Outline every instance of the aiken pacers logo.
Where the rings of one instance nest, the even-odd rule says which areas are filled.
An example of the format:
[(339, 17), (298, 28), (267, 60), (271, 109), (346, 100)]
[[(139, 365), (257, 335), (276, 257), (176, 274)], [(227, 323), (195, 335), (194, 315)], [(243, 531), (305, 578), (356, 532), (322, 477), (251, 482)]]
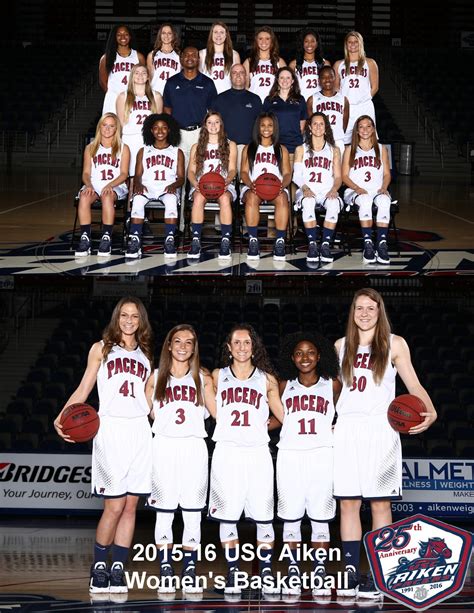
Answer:
[(380, 591), (397, 601), (415, 610), (424, 610), (458, 593), (463, 586), (471, 555), (472, 537), (470, 533), (422, 514), (418, 514), (364, 535), (364, 542), (375, 583)]

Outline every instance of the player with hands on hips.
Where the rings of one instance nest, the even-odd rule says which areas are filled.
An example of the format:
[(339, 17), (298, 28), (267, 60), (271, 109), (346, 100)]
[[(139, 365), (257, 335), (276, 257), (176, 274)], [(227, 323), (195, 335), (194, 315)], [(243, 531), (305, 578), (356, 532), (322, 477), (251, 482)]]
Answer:
[(209, 517), (220, 522), (220, 537), (228, 565), (228, 571), (225, 593), (240, 594), (241, 588), (235, 583), (239, 569), (239, 542), (237, 524), (243, 514), (257, 524), (257, 547), (263, 594), (278, 594), (271, 568), (274, 541), (273, 518), (274, 514), (273, 495), (273, 464), (268, 444), (269, 440), (267, 424), (270, 409), (279, 421), (283, 422), (283, 412), (276, 377), (262, 341), (250, 324), (238, 324), (232, 328), (223, 346), (221, 362), (224, 366), (212, 372), (216, 390), (217, 422), (213, 437), (216, 444), (212, 459), (209, 507)]
[(219, 94), (231, 88), (230, 71), (233, 65), (240, 64), (240, 57), (238, 52), (234, 51), (230, 32), (228, 27), (223, 21), (217, 21), (212, 24), (209, 32), (206, 49), (199, 50), (200, 66), (200, 71), (213, 80), (218, 94)]
[(228, 259), (232, 256), (230, 244), (232, 233), (232, 202), (238, 197), (233, 182), (237, 172), (237, 147), (235, 143), (227, 138), (221, 114), (209, 110), (204, 119), (198, 142), (192, 146), (188, 171), (188, 178), (191, 185), (191, 193), (193, 200), (191, 215), (192, 241), (191, 248), (188, 254), (189, 258), (199, 258), (201, 249), (201, 235), (204, 218), (204, 209), (207, 199), (199, 190), (199, 179), (208, 172), (215, 172), (221, 175), (225, 181), (225, 192), (217, 198), (220, 210), (219, 214), (221, 227), (221, 244), (219, 254), (219, 259)]
[(268, 26), (261, 26), (256, 30), (253, 45), (249, 57), (243, 63), (247, 76), (247, 89), (259, 96), (262, 103), (268, 95), (273, 84), (277, 70), (281, 67), (287, 64), (279, 55), (279, 47), (278, 40), (272, 28)]
[[(388, 187), (391, 181), (390, 165), (386, 147), (378, 142), (374, 123), (371, 117), (365, 115), (358, 118), (354, 126), (351, 145), (345, 149), (342, 165), (342, 179), (347, 188), (344, 193), (344, 202), (350, 206), (355, 204), (358, 208), (358, 212), (364, 244), (362, 257), (364, 264), (376, 263), (385, 264), (390, 264), (387, 241), (390, 217), (391, 197), (388, 191)], [(372, 206), (377, 206), (376, 221), (376, 249), (374, 249), (372, 238), (373, 214)]]
[[(306, 258), (308, 262), (333, 262), (330, 246), (342, 206), (342, 202), (338, 194), (338, 190), (342, 183), (341, 176), (341, 163), (339, 150), (335, 145), (331, 127), (327, 115), (317, 111), (306, 121), (305, 136), (305, 143), (296, 149), (293, 178), (294, 183), (299, 187), (296, 193), (296, 208), (302, 209), (302, 217), (308, 240), (308, 252)], [(325, 208), (325, 216), (321, 249), (319, 253), (317, 244), (319, 227), (317, 226), (316, 205)]]
[[(279, 384), (284, 414), (284, 420), (278, 445), (277, 467), (278, 517), (283, 520), (283, 542), (289, 545), (291, 555), (288, 570), (286, 594), (299, 595), (301, 591), (301, 580), (298, 555), (301, 544), (301, 522), (306, 514), (311, 521), (311, 545), (313, 549), (328, 549), (330, 537), (328, 522), (334, 519), (336, 511), (336, 502), (333, 496), (333, 424), (335, 416), (334, 405), (339, 395), (341, 385), (338, 379), (339, 368), (338, 359), (333, 346), (325, 337), (313, 332), (298, 332), (286, 337), (283, 342), (280, 357), (280, 373), (283, 378)], [(332, 590), (324, 585), (326, 575), (324, 557), (314, 555), (313, 560), (313, 596), (329, 596)], [(271, 430), (276, 420), (272, 417), (270, 421)]]
[[(91, 593), (127, 593), (124, 572), (124, 567), (133, 538), (137, 504), (140, 496), (148, 496), (151, 490), (152, 435), (148, 419), (150, 409), (145, 393), (145, 386), (150, 375), (153, 356), (153, 341), (151, 328), (146, 310), (142, 302), (136, 297), (129, 296), (121, 299), (114, 308), (110, 322), (104, 330), (101, 341), (94, 343), (90, 349), (86, 369), (79, 385), (68, 400), (54, 422), (55, 429), (64, 440), (71, 442), (70, 438), (62, 432), (61, 417), (64, 409), (71, 404), (86, 402), (95, 384), (98, 388), (100, 425), (98, 432), (93, 440), (91, 489), (93, 494), (104, 499), (104, 509), (97, 527), (89, 589)], [(111, 567), (106, 563), (111, 553)]]
[(178, 147), (180, 140), (180, 132), (178, 124), (169, 114), (150, 114), (143, 123), (143, 135), (144, 147), (138, 151), (132, 205), (128, 248), (126, 254), (127, 258), (138, 258), (141, 254), (141, 239), (146, 205), (149, 200), (156, 199), (161, 200), (165, 207), (164, 217), (165, 227), (164, 254), (165, 258), (176, 258), (175, 234), (178, 216), (178, 210), (179, 192), (185, 181), (184, 164), (184, 154)]
[(145, 59), (142, 53), (136, 51), (133, 47), (134, 45), (133, 34), (129, 27), (123, 24), (120, 24), (113, 27), (109, 34), (104, 55), (100, 58), (99, 65), (99, 83), (103, 91), (106, 92), (104, 100), (102, 114), (110, 112), (116, 113), (116, 99), (119, 93), (126, 91), (128, 84), (129, 74), (133, 66), (137, 64), (145, 65)]
[(344, 38), (344, 59), (335, 62), (334, 69), (336, 76), (335, 86), (348, 100), (350, 104), (349, 120), (345, 135), (345, 144), (351, 144), (353, 126), (359, 116), (369, 115), (375, 124), (375, 110), (372, 100), (379, 88), (379, 76), (378, 67), (374, 59), (366, 58), (363, 37), (359, 32), (351, 31)]
[(169, 23), (165, 23), (160, 26), (155, 39), (153, 50), (149, 52), (146, 63), (150, 77), (151, 87), (154, 92), (158, 92), (163, 95), (164, 88), (168, 79), (181, 71), (180, 57), (180, 42), (178, 34), (173, 25)]
[(196, 565), (201, 539), (201, 512), (205, 508), (208, 485), (208, 452), (205, 440), (206, 436), (205, 421), (210, 414), (215, 417), (215, 394), (212, 379), (208, 373), (204, 373), (200, 366), (198, 340), (194, 329), (189, 324), (180, 324), (171, 329), (164, 340), (158, 367), (147, 383), (146, 392), (153, 405), (151, 415), (153, 419), (153, 456), (152, 489), (148, 501), (148, 507), (156, 510), (155, 540), (159, 558), (161, 579), (158, 593), (173, 593), (175, 589), (174, 573), (170, 556), (173, 545), (173, 533), (172, 528), (175, 512), (181, 508), (184, 527), (182, 541), (184, 560), (182, 576), (182, 589), (184, 593), (198, 593), (203, 591), (196, 576)]
[(269, 173), (278, 177), (281, 181), (281, 189), (277, 197), (272, 200), (275, 206), (275, 215), (276, 237), (273, 250), (273, 259), (284, 261), (286, 257), (285, 240), (289, 216), (288, 187), (291, 182), (291, 169), (288, 151), (279, 141), (279, 125), (276, 116), (270, 112), (262, 112), (255, 121), (251, 143), (244, 148), (242, 155), (241, 174), (241, 180), (244, 185), (241, 190), (241, 199), (245, 206), (245, 216), (249, 237), (247, 260), (259, 260), (260, 252), (258, 237), (258, 227), (260, 215), (260, 204), (262, 200), (256, 193), (255, 181), (262, 174)]
[(426, 406), (423, 423), (409, 429), (409, 434), (421, 434), (436, 420), (436, 412), (428, 394), (421, 384), (413, 367), (408, 346), (403, 337), (392, 334), (382, 295), (370, 288), (364, 288), (355, 293), (349, 312), (345, 337), (338, 340), (335, 344), (341, 366), (342, 391), (336, 406), (338, 417), (334, 432), (334, 496), (340, 499), (340, 514), (342, 549), (348, 580), (347, 588), (337, 590), (339, 595), (353, 597), (358, 593), (360, 598), (376, 598), (380, 595), (375, 588), (371, 575), (359, 588), (359, 564), (362, 533), (360, 514), (362, 500), (369, 500), (372, 516), (372, 531), (392, 523), (391, 501), (400, 499), (402, 484), (402, 462), (400, 436), (390, 425), (387, 418), (387, 410), (394, 396), (397, 371), (409, 393), (419, 397)]
[(97, 253), (98, 257), (107, 257), (111, 255), (112, 234), (115, 216), (115, 201), (128, 197), (128, 189), (125, 182), (128, 176), (130, 153), (128, 146), (122, 143), (121, 136), (121, 128), (117, 116), (113, 113), (107, 113), (100, 118), (97, 125), (94, 139), (84, 149), (82, 180), (84, 184), (79, 193), (78, 216), (80, 227), (80, 241), (74, 256), (80, 258), (91, 254), (91, 206), (99, 198), (102, 205), (102, 236)]
[[(320, 89), (319, 77), (322, 67), (326, 65), (330, 65), (328, 60), (324, 59), (322, 52), (321, 38), (318, 32), (311, 28), (306, 28), (301, 31), (297, 45), (296, 58), (289, 63), (289, 67), (294, 70), (297, 76), (301, 93), (306, 101), (312, 95)], [(312, 115), (309, 111), (307, 115)]]

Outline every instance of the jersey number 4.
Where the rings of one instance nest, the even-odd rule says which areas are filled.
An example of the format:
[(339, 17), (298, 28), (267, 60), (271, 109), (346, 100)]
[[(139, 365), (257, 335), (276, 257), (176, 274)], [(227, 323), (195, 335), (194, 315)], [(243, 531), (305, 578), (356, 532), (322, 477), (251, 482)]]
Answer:
[(119, 393), (126, 397), (130, 396), (131, 398), (135, 398), (134, 391), (134, 382), (131, 382), (125, 381), (122, 385), (119, 390)]

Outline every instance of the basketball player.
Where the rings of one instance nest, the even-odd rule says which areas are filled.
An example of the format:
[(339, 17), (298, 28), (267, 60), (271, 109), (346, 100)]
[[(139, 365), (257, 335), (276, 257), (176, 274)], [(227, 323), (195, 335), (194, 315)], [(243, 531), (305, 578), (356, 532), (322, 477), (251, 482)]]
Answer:
[(276, 237), (273, 250), (273, 259), (282, 261), (286, 259), (285, 239), (289, 216), (288, 187), (291, 181), (291, 168), (287, 148), (279, 143), (279, 125), (276, 116), (270, 112), (262, 112), (255, 121), (251, 143), (245, 146), (242, 155), (241, 180), (244, 185), (241, 190), (241, 199), (245, 207), (245, 219), (247, 224), (249, 237), (249, 244), (247, 256), (247, 260), (259, 260), (260, 252), (258, 237), (258, 228), (260, 213), (259, 207), (262, 200), (257, 194), (254, 182), (262, 173), (270, 173), (276, 175), (282, 182), (280, 193), (273, 201), (275, 210)]
[[(321, 112), (316, 112), (307, 120), (305, 131), (305, 144), (296, 148), (293, 181), (298, 187), (295, 208), (302, 209), (302, 217), (308, 240), (308, 252), (306, 258), (308, 262), (333, 262), (330, 246), (342, 206), (342, 202), (338, 194), (338, 190), (342, 183), (340, 153), (335, 144), (328, 116)], [(318, 229), (315, 210), (317, 206), (324, 207), (325, 215), (321, 251), (317, 251)]]
[[(319, 79), (321, 68), (325, 65), (330, 65), (329, 61), (323, 58), (321, 41), (319, 33), (311, 28), (304, 28), (300, 33), (297, 45), (296, 58), (289, 63), (289, 67), (293, 69), (297, 76), (301, 93), (306, 100), (320, 89)], [(308, 115), (312, 114), (308, 111)]]
[(169, 23), (163, 23), (159, 29), (154, 44), (153, 50), (148, 53), (147, 60), (147, 66), (151, 81), (151, 87), (154, 92), (156, 91), (163, 95), (165, 85), (168, 79), (181, 71), (180, 57), (180, 42), (178, 34), (173, 25)]
[[(127, 588), (123, 571), (133, 537), (137, 504), (140, 496), (148, 496), (151, 490), (152, 437), (148, 417), (150, 409), (145, 393), (145, 386), (150, 376), (153, 353), (152, 331), (144, 305), (138, 298), (129, 296), (121, 299), (115, 307), (109, 323), (103, 333), (102, 340), (92, 345), (88, 358), (87, 367), (78, 387), (68, 400), (54, 423), (57, 433), (66, 441), (71, 442), (70, 438), (62, 432), (61, 416), (65, 408), (73, 403), (85, 403), (96, 382), (98, 386), (100, 427), (93, 441), (91, 486), (93, 494), (104, 499), (104, 510), (97, 528), (89, 588), (91, 593), (126, 593)], [(107, 561), (110, 550), (112, 563), (108, 568)]]
[(108, 257), (111, 253), (112, 234), (115, 215), (115, 202), (126, 197), (129, 191), (125, 182), (128, 176), (130, 152), (128, 146), (121, 142), (121, 128), (117, 116), (113, 113), (107, 113), (99, 119), (93, 141), (87, 145), (84, 150), (82, 180), (84, 184), (79, 193), (78, 214), (81, 235), (79, 244), (74, 254), (78, 258), (87, 257), (91, 252), (91, 206), (98, 198), (102, 202), (102, 236), (97, 253), (98, 257)]
[(231, 88), (230, 71), (233, 65), (240, 64), (240, 56), (238, 52), (233, 49), (231, 35), (228, 27), (223, 21), (217, 21), (212, 24), (208, 37), (206, 49), (199, 50), (200, 64), (200, 71), (213, 80), (218, 94), (219, 94)]
[(320, 85), (320, 91), (315, 92), (307, 99), (307, 108), (309, 117), (313, 112), (321, 112), (327, 115), (330, 123), (336, 145), (340, 149), (341, 159), (344, 153), (344, 144), (345, 132), (349, 118), (349, 103), (346, 97), (336, 90), (335, 85), (335, 74), (334, 69), (330, 66), (323, 66), (320, 71), (319, 77)]
[(259, 96), (262, 103), (268, 95), (275, 79), (275, 75), (279, 67), (286, 66), (286, 62), (279, 56), (279, 47), (278, 40), (273, 30), (268, 26), (262, 26), (257, 29), (255, 33), (253, 45), (249, 58), (246, 59), (243, 64), (247, 74), (247, 89)]
[(345, 134), (345, 144), (351, 144), (353, 125), (361, 115), (369, 115), (375, 124), (375, 110), (372, 100), (379, 88), (379, 80), (378, 67), (374, 59), (366, 58), (363, 37), (358, 32), (352, 31), (345, 36), (344, 43), (344, 59), (336, 61), (334, 65), (336, 76), (335, 86), (348, 100), (350, 104), (349, 122)]
[[(311, 546), (316, 549), (328, 547), (330, 539), (328, 521), (335, 519), (336, 503), (333, 497), (333, 439), (332, 426), (335, 416), (334, 404), (339, 395), (341, 384), (337, 378), (339, 371), (338, 359), (333, 347), (328, 340), (318, 333), (300, 333), (291, 334), (284, 340), (280, 355), (281, 373), (284, 379), (280, 381), (280, 391), (284, 412), (284, 420), (278, 445), (277, 467), (278, 517), (283, 520), (283, 541), (291, 547), (292, 557), (288, 569), (287, 595), (299, 595), (301, 591), (301, 581), (298, 560), (298, 549), (301, 544), (301, 522), (306, 513), (309, 517), (312, 529)], [(324, 562), (314, 557), (314, 575), (320, 585), (314, 585), (313, 596), (326, 596), (331, 594), (330, 588), (324, 587), (325, 569)]]
[[(391, 177), (388, 155), (386, 147), (378, 142), (373, 119), (366, 114), (357, 119), (353, 130), (351, 146), (346, 148), (343, 159), (342, 168), (342, 179), (347, 188), (344, 193), (345, 204), (357, 206), (364, 244), (362, 257), (364, 264), (376, 263), (390, 264), (390, 257), (388, 251), (387, 240), (390, 215), (391, 197), (388, 191)], [(376, 251), (374, 247), (372, 237), (373, 215), (372, 208), (374, 204), (377, 208), (376, 219)]]
[(268, 594), (278, 593), (271, 570), (271, 560), (274, 542), (273, 517), (273, 464), (268, 445), (269, 439), (267, 425), (270, 409), (279, 421), (283, 422), (283, 412), (276, 378), (264, 346), (252, 326), (240, 323), (232, 328), (223, 346), (221, 363), (225, 366), (213, 372), (214, 385), (217, 390), (217, 423), (213, 438), (216, 442), (211, 468), (211, 484), (209, 506), (209, 517), (220, 522), (220, 539), (226, 555), (228, 570), (225, 593), (240, 593), (241, 589), (236, 583), (236, 574), (238, 570), (238, 538), (237, 523), (243, 513), (257, 524), (257, 544), (260, 548), (259, 562), (263, 593)]
[(429, 396), (420, 383), (411, 362), (410, 352), (406, 342), (402, 337), (392, 334), (382, 296), (370, 287), (356, 291), (350, 308), (345, 336), (335, 343), (341, 366), (342, 390), (337, 405), (338, 418), (334, 434), (334, 496), (340, 499), (342, 549), (348, 575), (348, 588), (337, 592), (343, 596), (353, 596), (358, 593), (360, 598), (375, 598), (379, 595), (370, 576), (365, 584), (359, 587), (359, 562), (362, 533), (360, 511), (362, 499), (369, 500), (372, 516), (372, 531), (392, 523), (391, 501), (401, 498), (402, 472), (400, 435), (391, 428), (387, 419), (387, 408), (395, 396), (395, 379), (398, 372), (409, 393), (417, 396), (426, 404), (427, 411), (420, 414), (425, 418), (422, 423), (410, 429), (409, 434), (421, 434), (436, 420), (436, 412)]
[(125, 25), (121, 24), (113, 27), (109, 34), (104, 55), (100, 58), (99, 65), (99, 82), (102, 89), (106, 93), (103, 105), (102, 113), (112, 112), (116, 114), (116, 98), (119, 93), (126, 90), (128, 85), (128, 80), (130, 71), (134, 65), (139, 64), (145, 65), (145, 59), (142, 53), (138, 52), (133, 48), (134, 44), (132, 31)]
[(215, 417), (215, 396), (213, 383), (209, 374), (204, 374), (200, 367), (198, 343), (194, 329), (189, 324), (181, 324), (170, 330), (164, 340), (158, 369), (154, 371), (146, 386), (147, 395), (153, 403), (153, 455), (152, 490), (148, 500), (148, 506), (156, 510), (155, 538), (160, 564), (161, 579), (158, 593), (171, 593), (175, 592), (174, 573), (169, 555), (173, 546), (172, 526), (175, 512), (180, 508), (182, 512), (184, 528), (182, 540), (184, 563), (182, 577), (187, 580), (182, 585), (183, 592), (194, 593), (202, 592), (202, 586), (198, 584), (196, 577), (196, 562), (201, 540), (201, 512), (205, 508), (208, 485), (208, 453), (205, 439), (207, 435), (204, 422), (210, 414)]
[(217, 200), (220, 208), (221, 242), (218, 258), (224, 260), (231, 258), (232, 214), (232, 202), (238, 197), (233, 182), (237, 173), (237, 146), (233, 141), (229, 141), (225, 132), (221, 115), (216, 112), (210, 111), (205, 115), (198, 142), (192, 146), (188, 171), (188, 178), (191, 185), (191, 193), (193, 200), (191, 215), (192, 229), (192, 245), (187, 257), (193, 259), (199, 259), (201, 250), (201, 235), (204, 218), (204, 208), (207, 200), (199, 190), (199, 180), (201, 176), (209, 172), (216, 172), (224, 176), (226, 188), (224, 192)]
[(165, 227), (164, 254), (165, 258), (176, 258), (175, 234), (178, 216), (178, 201), (180, 190), (185, 183), (184, 162), (184, 154), (178, 147), (180, 136), (179, 126), (169, 114), (150, 114), (143, 123), (143, 140), (145, 146), (138, 151), (132, 205), (129, 242), (126, 254), (127, 258), (135, 259), (141, 257), (141, 241), (146, 204), (150, 200), (161, 200), (165, 207), (164, 217)]
[(126, 91), (119, 94), (117, 100), (117, 115), (121, 123), (124, 142), (130, 147), (130, 168), (129, 173), (132, 178), (135, 173), (136, 156), (139, 150), (144, 145), (142, 131), (143, 123), (147, 116), (153, 113), (161, 113), (163, 109), (163, 102), (161, 94), (157, 92), (152, 92), (149, 80), (148, 71), (146, 67), (142, 65), (137, 65), (131, 69), (129, 83)]

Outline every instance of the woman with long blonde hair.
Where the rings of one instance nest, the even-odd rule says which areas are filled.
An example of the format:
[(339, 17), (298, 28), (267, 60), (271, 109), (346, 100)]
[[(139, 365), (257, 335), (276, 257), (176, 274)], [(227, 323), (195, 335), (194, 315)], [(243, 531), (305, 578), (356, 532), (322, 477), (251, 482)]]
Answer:
[[(141, 301), (132, 295), (121, 299), (115, 307), (109, 323), (103, 332), (102, 339), (92, 345), (82, 380), (54, 421), (54, 426), (59, 436), (69, 443), (74, 443), (63, 431), (61, 417), (66, 407), (76, 403), (85, 403), (96, 383), (98, 388), (100, 425), (98, 432), (93, 440), (91, 485), (93, 495), (104, 499), (104, 509), (96, 531), (93, 563), (91, 569), (89, 589), (91, 593), (127, 593), (124, 568), (133, 537), (137, 504), (140, 496), (148, 496), (151, 490), (152, 435), (148, 419), (150, 408), (145, 392), (145, 386), (152, 372), (153, 352), (153, 336), (146, 309)], [(109, 553), (112, 561), (108, 566)]]
[(207, 435), (204, 421), (211, 415), (216, 416), (214, 387), (210, 375), (201, 368), (197, 336), (193, 327), (187, 324), (180, 324), (170, 330), (163, 343), (158, 368), (154, 372), (147, 385), (147, 396), (153, 404), (151, 415), (154, 421), (152, 428), (153, 434), (152, 490), (148, 500), (148, 507), (156, 511), (155, 538), (160, 566), (161, 579), (158, 593), (172, 593), (176, 590), (170, 554), (173, 544), (172, 526), (175, 513), (179, 508), (182, 512), (184, 527), (182, 541), (184, 563), (183, 574), (183, 591), (190, 593), (203, 592), (196, 578), (196, 563), (201, 540), (201, 512), (206, 503), (208, 478), (208, 453), (205, 439)]
[(136, 156), (140, 148), (144, 145), (142, 133), (143, 123), (147, 116), (153, 113), (161, 113), (163, 109), (163, 100), (160, 93), (152, 91), (149, 79), (148, 69), (144, 66), (140, 65), (135, 65), (131, 71), (127, 90), (119, 95), (117, 99), (117, 115), (122, 126), (123, 141), (130, 147), (130, 169), (129, 173), (132, 178), (135, 172)]
[(344, 59), (336, 61), (334, 65), (336, 76), (335, 86), (348, 100), (350, 105), (349, 120), (345, 135), (345, 144), (350, 144), (353, 126), (358, 117), (368, 114), (376, 124), (375, 111), (372, 100), (379, 88), (379, 75), (377, 63), (373, 59), (366, 57), (363, 38), (361, 34), (355, 31), (351, 31), (344, 37)]
[(341, 365), (342, 391), (336, 406), (338, 418), (334, 431), (334, 496), (340, 499), (341, 540), (348, 586), (337, 590), (338, 595), (371, 599), (380, 597), (370, 574), (364, 584), (359, 586), (359, 563), (362, 532), (360, 513), (362, 500), (369, 500), (372, 516), (372, 530), (380, 529), (392, 522), (391, 501), (401, 499), (402, 465), (400, 437), (387, 421), (387, 410), (395, 395), (395, 380), (398, 372), (409, 393), (418, 396), (426, 406), (426, 412), (422, 413), (423, 422), (409, 430), (410, 436), (422, 433), (435, 421), (437, 416), (430, 397), (420, 382), (412, 365), (408, 345), (402, 337), (393, 334), (382, 297), (376, 290), (365, 288), (355, 293), (349, 312), (345, 337), (338, 340), (335, 345)]
[(200, 258), (200, 243), (202, 226), (204, 219), (204, 209), (207, 199), (199, 190), (199, 179), (208, 172), (216, 172), (224, 178), (225, 184), (225, 191), (217, 199), (220, 208), (221, 240), (219, 259), (229, 259), (231, 255), (232, 217), (232, 203), (237, 197), (235, 188), (233, 184), (237, 171), (237, 147), (235, 143), (227, 138), (221, 114), (210, 110), (204, 118), (198, 142), (192, 146), (188, 171), (188, 178), (191, 185), (191, 191), (193, 202), (191, 215), (192, 229), (192, 245), (187, 257), (196, 259)]
[(79, 193), (78, 216), (80, 227), (80, 240), (74, 255), (79, 258), (88, 256), (91, 252), (91, 206), (99, 198), (102, 204), (102, 236), (97, 253), (98, 257), (108, 257), (111, 253), (112, 236), (115, 214), (115, 202), (126, 197), (129, 191), (125, 182), (128, 176), (130, 154), (128, 146), (122, 143), (121, 136), (121, 127), (117, 117), (114, 113), (106, 113), (100, 119), (97, 125), (94, 139), (85, 148), (83, 158), (82, 187)]
[(233, 49), (232, 38), (228, 26), (222, 21), (217, 21), (212, 24), (209, 33), (206, 48), (199, 51), (200, 63), (200, 71), (213, 80), (218, 94), (231, 88), (230, 71), (233, 65), (240, 63), (240, 56), (238, 52)]

